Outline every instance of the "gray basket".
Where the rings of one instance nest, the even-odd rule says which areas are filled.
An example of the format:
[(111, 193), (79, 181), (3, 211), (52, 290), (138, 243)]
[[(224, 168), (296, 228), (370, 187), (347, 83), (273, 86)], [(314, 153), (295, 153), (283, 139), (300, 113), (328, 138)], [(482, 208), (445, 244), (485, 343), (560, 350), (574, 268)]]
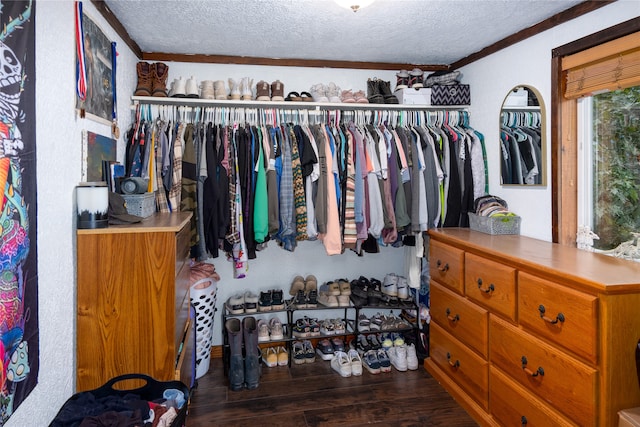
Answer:
[(493, 216), (489, 217), (483, 216), (479, 216), (473, 213), (469, 212), (469, 217), (470, 227), (472, 230), (494, 235), (520, 234), (521, 217), (517, 216)]
[(129, 214), (139, 216), (145, 218), (150, 216), (155, 213), (155, 196), (153, 192), (150, 192), (142, 194), (129, 194), (131, 195), (124, 194), (121, 196), (125, 199), (127, 211)]

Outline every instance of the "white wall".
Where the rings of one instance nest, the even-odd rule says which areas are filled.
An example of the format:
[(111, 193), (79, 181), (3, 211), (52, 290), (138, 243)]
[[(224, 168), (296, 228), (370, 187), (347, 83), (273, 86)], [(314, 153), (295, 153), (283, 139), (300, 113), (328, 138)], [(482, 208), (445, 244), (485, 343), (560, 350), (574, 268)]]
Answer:
[[(521, 234), (545, 240), (551, 241), (551, 147), (550, 142), (551, 120), (551, 50), (562, 45), (640, 15), (640, 4), (635, 0), (621, 0), (564, 24), (556, 27), (466, 66), (461, 69), (464, 75), (463, 81), (471, 85), (472, 105), (470, 109), (471, 122), (474, 127), (484, 133), (490, 170), (489, 179), (489, 187), (490, 193), (503, 197), (509, 204), (510, 209), (522, 217)], [(543, 187), (500, 186), (499, 119), (502, 102), (512, 88), (523, 84), (535, 87), (541, 93), (546, 109), (546, 147), (547, 151), (546, 178), (547, 185)]]
[[(75, 64), (74, 1), (39, 1), (36, 5), (36, 108), (38, 223), (39, 322), (40, 332), (40, 368), (37, 386), (6, 424), (7, 427), (42, 426), (48, 425), (64, 402), (73, 393), (75, 386), (75, 256), (75, 207), (74, 188), (81, 179), (81, 134), (83, 129), (110, 136), (110, 127), (75, 117)], [(93, 17), (110, 39), (117, 41), (119, 53), (118, 62), (118, 100), (124, 127), (128, 125), (129, 96), (133, 89), (135, 57), (95, 10), (90, 1), (82, 3), (86, 13)]]
[[(6, 427), (47, 426), (64, 402), (74, 392), (75, 374), (75, 212), (74, 188), (81, 179), (81, 132), (85, 129), (109, 136), (109, 127), (75, 117), (75, 71), (74, 10), (72, 1), (38, 1), (36, 10), (37, 100), (37, 145), (40, 359), (39, 383), (8, 422)], [(618, 1), (574, 22), (568, 23), (509, 49), (464, 68), (465, 82), (472, 85), (472, 125), (486, 135), (487, 142), (497, 141), (498, 115), (502, 100), (509, 89), (517, 84), (527, 83), (538, 87), (548, 105), (550, 90), (550, 49), (554, 47), (638, 15), (637, 4), (633, 1)], [(361, 274), (380, 278), (387, 272), (402, 271), (403, 250), (390, 248), (379, 254), (367, 254), (361, 259), (350, 253), (341, 256), (327, 257), (318, 242), (304, 242), (291, 254), (272, 244), (266, 252), (258, 254), (258, 259), (251, 261), (248, 279), (233, 280), (230, 264), (222, 258), (214, 260), (221, 277), (218, 305), (233, 291), (248, 289), (261, 290), (279, 287), (287, 291), (294, 274), (315, 274), (320, 282), (341, 277), (351, 278)], [(313, 83), (333, 81), (344, 88), (366, 89), (366, 78), (377, 77), (393, 81), (393, 72), (377, 72), (357, 70), (343, 70), (170, 63), (170, 78), (195, 76), (198, 80), (250, 77), (271, 81), (279, 78), (285, 85), (285, 92), (308, 90)], [(523, 233), (547, 239), (550, 234), (550, 188), (514, 190), (498, 187), (498, 171), (490, 174), (492, 192), (504, 196), (524, 218)], [(108, 37), (118, 42), (118, 106), (122, 135), (130, 123), (129, 103), (135, 86), (135, 57), (95, 10), (91, 2), (83, 2), (84, 8), (103, 29)], [(495, 150), (489, 149), (491, 168), (498, 168), (497, 145)], [(215, 342), (219, 343), (221, 326), (217, 317)], [(120, 139), (118, 152), (123, 153), (124, 142)]]

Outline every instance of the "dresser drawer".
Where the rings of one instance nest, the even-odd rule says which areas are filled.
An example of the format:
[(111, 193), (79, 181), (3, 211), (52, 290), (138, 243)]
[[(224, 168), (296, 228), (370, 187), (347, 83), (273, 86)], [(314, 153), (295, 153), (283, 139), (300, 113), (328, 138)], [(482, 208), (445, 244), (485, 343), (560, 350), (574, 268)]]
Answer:
[(495, 312), (515, 322), (516, 318), (516, 271), (515, 269), (493, 261), (468, 253), (465, 256), (465, 292), (468, 297), (473, 300)]
[(563, 353), (558, 349), (530, 335), (496, 316), (490, 315), (489, 325), (490, 341), (490, 358), (491, 362), (524, 387), (558, 410), (562, 411), (567, 417), (581, 425), (595, 425), (597, 402), (596, 388), (597, 378), (597, 371), (583, 363)]
[(578, 425), (569, 420), (509, 378), (492, 365), (490, 371), (489, 403), (493, 418), (503, 426), (554, 427), (574, 426)]
[(430, 289), (431, 315), (432, 319), (448, 332), (467, 345), (471, 347), (486, 359), (488, 352), (488, 312), (484, 309), (470, 302), (466, 299), (433, 282)]
[(430, 328), (430, 358), (438, 365), (479, 404), (486, 409), (488, 408), (488, 362), (480, 357), (453, 337), (446, 332), (435, 323), (431, 323)]
[(519, 323), (538, 337), (552, 341), (590, 362), (596, 365), (598, 358), (597, 349), (598, 301), (597, 297), (567, 288), (529, 274), (520, 272), (518, 276), (518, 301)]
[(432, 240), (430, 244), (430, 277), (435, 280), (460, 294), (464, 292), (463, 276), (464, 260), (464, 252), (461, 250), (436, 241)]

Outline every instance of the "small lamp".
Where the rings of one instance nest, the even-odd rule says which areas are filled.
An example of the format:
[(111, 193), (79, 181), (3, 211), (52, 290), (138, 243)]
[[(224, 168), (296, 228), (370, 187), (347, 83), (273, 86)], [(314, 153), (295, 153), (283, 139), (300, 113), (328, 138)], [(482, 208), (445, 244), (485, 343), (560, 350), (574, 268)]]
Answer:
[(108, 188), (105, 182), (84, 182), (79, 184), (76, 188), (77, 218), (77, 229), (87, 229), (104, 228), (108, 227), (108, 213), (109, 201)]

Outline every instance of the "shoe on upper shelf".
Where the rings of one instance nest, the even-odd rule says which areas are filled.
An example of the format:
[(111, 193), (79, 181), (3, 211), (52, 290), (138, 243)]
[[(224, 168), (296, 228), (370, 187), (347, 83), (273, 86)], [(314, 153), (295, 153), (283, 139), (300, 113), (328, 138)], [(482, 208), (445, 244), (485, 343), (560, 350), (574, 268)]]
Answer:
[(271, 291), (261, 291), (260, 294), (258, 305), (258, 310), (261, 312), (271, 311), (272, 309), (272, 295)]
[(338, 103), (342, 102), (339, 95), (341, 91), (340, 87), (335, 84), (334, 82), (330, 82), (327, 87), (326, 94), (329, 100), (329, 102), (334, 103)]
[(339, 307), (339, 302), (335, 295), (331, 294), (329, 288), (328, 284), (322, 284), (318, 292), (318, 302), (323, 305), (327, 307)]
[(323, 103), (329, 102), (329, 99), (327, 95), (327, 87), (321, 83), (311, 86), (310, 90), (310, 92), (314, 102), (325, 102)]
[(272, 310), (282, 310), (285, 308), (285, 304), (283, 295), (283, 291), (280, 289), (273, 289), (275, 290), (271, 290), (271, 294), (272, 298), (271, 306)]
[(225, 304), (226, 308), (230, 314), (241, 314), (245, 312), (244, 305), (244, 294), (236, 293), (228, 298)]
[(409, 86), (409, 80), (410, 76), (407, 70), (401, 70), (400, 72), (396, 73), (397, 80), (396, 87), (395, 91), (402, 89), (408, 88)]
[(274, 101), (284, 101), (284, 87), (283, 83), (278, 80), (275, 81), (271, 83), (271, 100)]
[(245, 313), (254, 313), (258, 311), (258, 305), (259, 299), (257, 295), (250, 291), (246, 291), (244, 294), (244, 309)]
[(262, 80), (260, 80), (256, 85), (256, 100), (259, 101), (271, 101), (269, 84), (266, 82)]

